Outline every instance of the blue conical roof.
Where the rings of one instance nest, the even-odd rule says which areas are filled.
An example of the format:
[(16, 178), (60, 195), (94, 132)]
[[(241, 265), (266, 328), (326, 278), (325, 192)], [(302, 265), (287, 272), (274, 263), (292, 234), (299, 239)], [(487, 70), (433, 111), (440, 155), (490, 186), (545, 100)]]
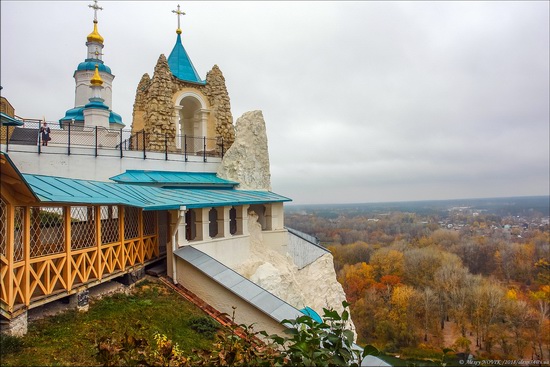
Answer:
[(177, 33), (177, 38), (176, 43), (168, 58), (168, 64), (171, 71), (173, 75), (180, 79), (184, 81), (201, 84), (206, 84), (201, 79), (194, 67), (185, 49), (182, 44), (181, 39), (181, 35)]

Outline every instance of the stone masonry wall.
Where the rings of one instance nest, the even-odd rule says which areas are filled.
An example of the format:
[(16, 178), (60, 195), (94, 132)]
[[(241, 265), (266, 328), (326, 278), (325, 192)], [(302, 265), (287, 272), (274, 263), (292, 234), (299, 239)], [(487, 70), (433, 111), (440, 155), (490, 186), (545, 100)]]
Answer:
[(211, 109), (210, 114), (214, 117), (216, 137), (223, 139), (225, 150), (231, 146), (235, 138), (235, 134), (230, 106), (230, 101), (225, 83), (225, 79), (217, 64), (207, 73), (206, 85), (200, 85), (179, 80), (171, 73), (165, 56), (160, 54), (152, 79), (146, 73), (138, 84), (134, 106), (132, 128), (132, 134), (144, 129), (147, 135), (147, 149), (154, 151), (164, 151), (165, 136), (169, 145), (169, 151), (175, 150), (175, 140), (177, 133), (173, 120), (176, 112), (173, 103), (173, 96), (184, 88), (193, 88), (207, 96)]

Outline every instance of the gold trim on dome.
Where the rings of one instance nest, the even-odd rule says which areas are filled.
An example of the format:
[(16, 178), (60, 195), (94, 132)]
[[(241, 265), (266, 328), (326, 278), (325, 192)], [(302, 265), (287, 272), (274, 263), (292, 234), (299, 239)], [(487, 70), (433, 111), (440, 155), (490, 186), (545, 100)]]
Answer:
[(98, 66), (96, 63), (95, 67), (95, 71), (93, 76), (91, 79), (91, 84), (94, 86), (101, 86), (103, 83), (103, 81), (100, 76), (98, 68)]
[(97, 42), (103, 44), (104, 40), (104, 38), (98, 33), (97, 26), (97, 22), (98, 21), (94, 20), (94, 31), (87, 36), (87, 41), (90, 42)]

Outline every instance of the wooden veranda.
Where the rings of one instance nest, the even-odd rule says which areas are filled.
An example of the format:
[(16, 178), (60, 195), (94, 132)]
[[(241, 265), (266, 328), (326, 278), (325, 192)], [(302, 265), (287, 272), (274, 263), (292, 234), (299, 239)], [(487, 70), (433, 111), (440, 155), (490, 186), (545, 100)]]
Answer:
[(2, 316), (10, 318), (25, 310), (65, 296), (119, 276), (164, 257), (166, 253), (166, 239), (159, 241), (159, 233), (166, 233), (166, 211), (145, 211), (141, 208), (123, 205), (69, 204), (41, 203), (2, 155), (0, 210), (0, 303)]

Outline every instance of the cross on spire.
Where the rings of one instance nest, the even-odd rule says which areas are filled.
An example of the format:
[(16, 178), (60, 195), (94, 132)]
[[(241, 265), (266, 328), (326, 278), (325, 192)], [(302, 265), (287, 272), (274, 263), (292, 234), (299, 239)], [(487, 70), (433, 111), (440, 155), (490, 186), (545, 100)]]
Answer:
[(103, 10), (103, 8), (98, 6), (97, 2), (99, 1), (97, 0), (93, 0), (94, 2), (94, 4), (92, 5), (87, 5), (91, 8), (94, 9), (94, 22), (98, 23), (97, 22), (97, 11), (99, 10)]
[(177, 10), (172, 10), (173, 13), (177, 14), (178, 18), (178, 27), (176, 32), (179, 34), (181, 34), (180, 21), (180, 16), (185, 14), (186, 13), (180, 10), (180, 6), (178, 3), (177, 8)]

